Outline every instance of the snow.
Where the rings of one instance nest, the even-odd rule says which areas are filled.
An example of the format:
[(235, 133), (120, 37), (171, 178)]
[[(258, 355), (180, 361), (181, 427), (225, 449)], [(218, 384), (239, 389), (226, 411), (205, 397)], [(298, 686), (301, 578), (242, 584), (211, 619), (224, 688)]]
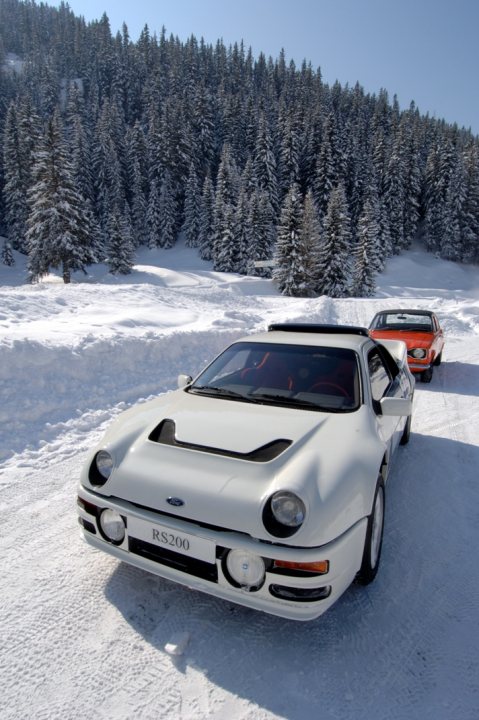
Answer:
[[(223, 720), (317, 720), (476, 720), (479, 716), (479, 579), (477, 553), (479, 542), (479, 268), (444, 262), (416, 248), (390, 260), (373, 299), (295, 299), (280, 296), (269, 280), (216, 273), (190, 249), (178, 246), (171, 250), (140, 251), (132, 275), (114, 278), (100, 265), (87, 276), (77, 272), (68, 286), (53, 274), (37, 285), (27, 285), (24, 261), (18, 254), (15, 268), (0, 267), (0, 528), (2, 568), (0, 583), (2, 717), (7, 720), (95, 717), (100, 719)], [(411, 442), (403, 449), (389, 480), (382, 568), (374, 584), (366, 588), (352, 586), (335, 606), (315, 622), (303, 624), (282, 620), (201, 594), (127, 566), (86, 546), (79, 534), (75, 502), (79, 471), (87, 452), (113, 418), (129, 405), (174, 388), (178, 372), (195, 373), (233, 338), (264, 329), (269, 322), (289, 320), (367, 325), (375, 312), (385, 306), (436, 310), (446, 333), (444, 360), (429, 385), (417, 383)]]

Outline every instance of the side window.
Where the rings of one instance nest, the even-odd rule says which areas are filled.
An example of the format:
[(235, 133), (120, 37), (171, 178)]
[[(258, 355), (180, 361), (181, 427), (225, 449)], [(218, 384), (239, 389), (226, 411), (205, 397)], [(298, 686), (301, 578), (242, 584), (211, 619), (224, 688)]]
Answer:
[(391, 376), (380, 355), (377, 349), (370, 350), (368, 357), (368, 367), (373, 401), (378, 402), (384, 396), (391, 383)]

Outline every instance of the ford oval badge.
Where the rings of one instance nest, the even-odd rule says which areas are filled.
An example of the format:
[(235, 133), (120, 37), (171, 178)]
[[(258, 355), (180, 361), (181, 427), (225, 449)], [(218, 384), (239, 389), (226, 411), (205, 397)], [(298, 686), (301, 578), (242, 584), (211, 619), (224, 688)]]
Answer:
[(177, 497), (171, 497), (171, 496), (167, 498), (167, 502), (171, 505), (177, 507), (183, 506), (185, 504), (183, 500)]

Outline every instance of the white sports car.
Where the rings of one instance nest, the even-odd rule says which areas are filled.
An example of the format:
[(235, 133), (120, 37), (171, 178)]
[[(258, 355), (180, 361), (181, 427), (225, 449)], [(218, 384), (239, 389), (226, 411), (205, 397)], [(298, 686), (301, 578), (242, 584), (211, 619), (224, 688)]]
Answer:
[(382, 544), (386, 482), (395, 450), (409, 439), (414, 381), (407, 364), (406, 345), (400, 341), (373, 341), (365, 328), (299, 324), (276, 324), (266, 332), (244, 338), (225, 349), (194, 381), (187, 375), (179, 376), (179, 389), (126, 411), (108, 430), (100, 445), (92, 452), (82, 472), (78, 496), (79, 518), (85, 539), (95, 547), (147, 571), (228, 600), (291, 619), (310, 620), (319, 616), (337, 600), (355, 578), (364, 585), (372, 581), (377, 573)]

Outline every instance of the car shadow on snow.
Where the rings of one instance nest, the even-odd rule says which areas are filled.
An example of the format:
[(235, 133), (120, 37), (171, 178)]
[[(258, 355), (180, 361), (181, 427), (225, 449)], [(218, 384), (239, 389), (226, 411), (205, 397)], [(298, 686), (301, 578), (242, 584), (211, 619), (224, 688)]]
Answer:
[[(469, 631), (477, 606), (469, 598), (479, 596), (479, 580), (475, 568), (475, 552), (479, 539), (479, 489), (475, 474), (479, 463), (479, 446), (412, 432), (410, 444), (403, 448), (387, 483), (386, 525), (381, 569), (374, 583), (366, 588), (353, 584), (333, 607), (314, 622), (298, 623), (252, 610), (186, 588), (121, 563), (107, 581), (105, 595), (142, 639), (142, 650), (160, 656), (178, 676), (180, 687), (194, 680), (199, 707), (206, 707), (216, 686), (237, 699), (236, 713), (246, 702), (289, 720), (316, 720), (317, 716), (378, 720), (408, 698), (408, 716), (420, 717), (423, 709), (438, 710), (458, 693), (465, 708), (473, 701), (474, 667), (478, 654)], [(189, 640), (181, 656), (168, 656), (165, 647), (178, 633)], [(425, 690), (443, 676), (445, 665), (451, 679), (431, 696)], [(447, 594), (446, 588), (462, 588), (460, 593)], [(475, 653), (475, 662), (466, 662), (468, 653)], [(371, 704), (371, 687), (375, 698)]]
[(465, 363), (457, 361), (450, 361), (440, 364), (442, 365), (434, 369), (434, 373), (430, 383), (422, 383), (418, 376), (416, 379), (416, 389), (422, 389), (429, 390), (433, 392), (450, 393), (455, 393), (460, 395), (479, 396), (479, 366), (471, 363)]

